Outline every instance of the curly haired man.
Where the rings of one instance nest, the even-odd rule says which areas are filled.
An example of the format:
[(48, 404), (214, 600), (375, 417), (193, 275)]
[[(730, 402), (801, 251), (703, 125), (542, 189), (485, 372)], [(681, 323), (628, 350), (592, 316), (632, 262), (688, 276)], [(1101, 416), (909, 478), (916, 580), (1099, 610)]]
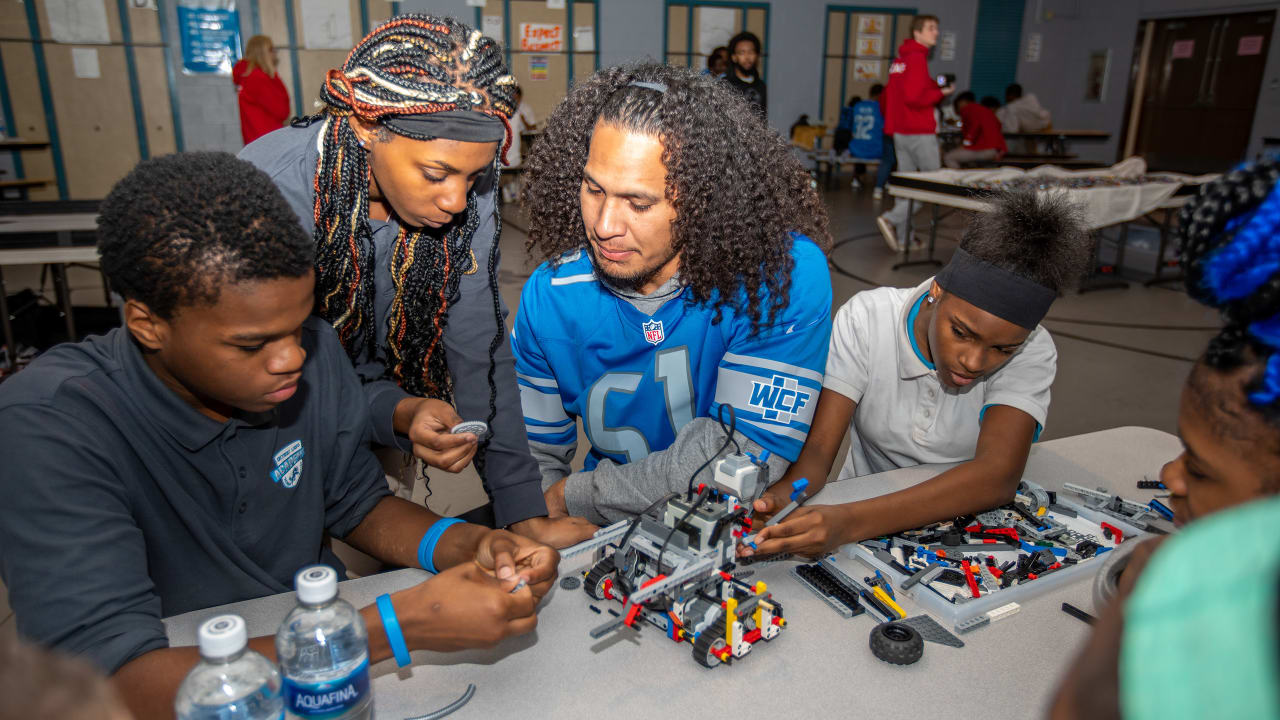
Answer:
[[(825, 209), (785, 142), (746, 107), (741, 96), (714, 79), (686, 69), (646, 64), (606, 69), (578, 85), (556, 109), (528, 164), (525, 198), (531, 219), (529, 248), (545, 259), (523, 289), (512, 343), (530, 447), (540, 464), (549, 511), (604, 523), (642, 510), (668, 493), (710, 479), (709, 460), (733, 444), (767, 462), (775, 478), (799, 455), (820, 392), (830, 332), (831, 286), (824, 253), (830, 244)], [(584, 472), (570, 472), (580, 418), (590, 443)]]

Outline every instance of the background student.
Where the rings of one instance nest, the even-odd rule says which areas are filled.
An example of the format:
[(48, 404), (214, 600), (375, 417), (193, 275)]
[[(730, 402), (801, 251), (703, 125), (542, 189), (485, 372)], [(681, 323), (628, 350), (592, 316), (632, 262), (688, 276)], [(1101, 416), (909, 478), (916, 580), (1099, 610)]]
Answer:
[[(885, 132), (893, 136), (897, 169), (903, 172), (938, 170), (941, 166), (937, 136), (936, 104), (954, 91), (954, 86), (939, 87), (927, 66), (928, 52), (937, 44), (939, 33), (939, 19), (932, 15), (916, 15), (911, 22), (912, 37), (904, 40), (898, 50), (898, 55), (890, 67), (888, 84), (885, 90)], [(909, 206), (907, 201), (899, 200), (891, 210), (877, 217), (877, 226), (885, 242), (892, 250), (899, 251), (913, 240), (905, 237)]]

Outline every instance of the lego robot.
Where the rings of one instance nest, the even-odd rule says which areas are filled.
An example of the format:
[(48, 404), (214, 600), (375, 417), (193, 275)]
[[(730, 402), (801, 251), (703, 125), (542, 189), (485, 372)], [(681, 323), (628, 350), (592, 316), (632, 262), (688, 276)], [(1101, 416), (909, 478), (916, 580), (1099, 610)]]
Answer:
[(766, 466), (738, 452), (721, 460), (715, 470), (712, 486), (699, 486), (697, 492), (663, 499), (658, 518), (643, 514), (600, 529), (593, 538), (561, 552), (563, 558), (594, 551), (595, 562), (585, 574), (583, 588), (592, 599), (617, 601), (625, 607), (618, 617), (590, 631), (595, 639), (626, 626), (637, 630), (637, 619), (659, 628), (671, 641), (691, 644), (694, 660), (708, 668), (745, 656), (757, 642), (775, 639), (785, 625), (783, 610), (762, 581), (750, 584), (737, 577), (735, 547), (751, 526), (751, 503), (767, 486)]

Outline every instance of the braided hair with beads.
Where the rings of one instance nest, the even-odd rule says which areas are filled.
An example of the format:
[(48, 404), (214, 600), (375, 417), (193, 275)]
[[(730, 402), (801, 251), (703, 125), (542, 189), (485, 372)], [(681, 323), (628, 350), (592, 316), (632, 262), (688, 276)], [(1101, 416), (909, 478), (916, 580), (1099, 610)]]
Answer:
[[(373, 233), (369, 223), (370, 166), (350, 119), (379, 123), (378, 131), (424, 141), (437, 139), (394, 121), (399, 117), (469, 110), (498, 118), (506, 129), (504, 142), (494, 159), (494, 174), (512, 139), (508, 120), (514, 111), (515, 79), (507, 72), (498, 43), (460, 22), (419, 14), (397, 15), (371, 32), (349, 54), (341, 67), (329, 71), (320, 93), (321, 112), (303, 122), (322, 122), (315, 180), (316, 312), (331, 323), (352, 360), (376, 357), (385, 361), (386, 375), (411, 395), (452, 400), (452, 389), (442, 343), (450, 305), (457, 298), (462, 277), (479, 270), (471, 242), (480, 222), (476, 193), (469, 190), (464, 214), (442, 231), (401, 225), (388, 261), (394, 294), (386, 321), (384, 347), (379, 347), (375, 304)], [(496, 417), (495, 354), (504, 333), (496, 273), (501, 218), (497, 218), (487, 261), (497, 331), (489, 347), (489, 423)]]
[(1220, 309), (1225, 327), (1212, 339), (1201, 362), (1209, 368), (1224, 372), (1252, 365), (1261, 366), (1249, 377), (1244, 388), (1250, 405), (1272, 424), (1280, 424), (1280, 159), (1242, 165), (1205, 186), (1181, 211), (1182, 260), (1189, 294), (1203, 303)]

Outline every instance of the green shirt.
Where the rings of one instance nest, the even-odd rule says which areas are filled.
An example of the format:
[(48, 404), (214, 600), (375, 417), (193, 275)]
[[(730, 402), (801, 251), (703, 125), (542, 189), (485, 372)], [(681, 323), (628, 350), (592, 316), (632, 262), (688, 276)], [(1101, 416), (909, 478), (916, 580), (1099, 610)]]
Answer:
[(1277, 640), (1277, 618), (1280, 572), (1280, 498), (1271, 498), (1222, 512), (1192, 524), (1167, 541), (1151, 560), (1127, 604), (1119, 668), (1122, 714), (1127, 720), (1147, 718), (1280, 718), (1280, 644)]

